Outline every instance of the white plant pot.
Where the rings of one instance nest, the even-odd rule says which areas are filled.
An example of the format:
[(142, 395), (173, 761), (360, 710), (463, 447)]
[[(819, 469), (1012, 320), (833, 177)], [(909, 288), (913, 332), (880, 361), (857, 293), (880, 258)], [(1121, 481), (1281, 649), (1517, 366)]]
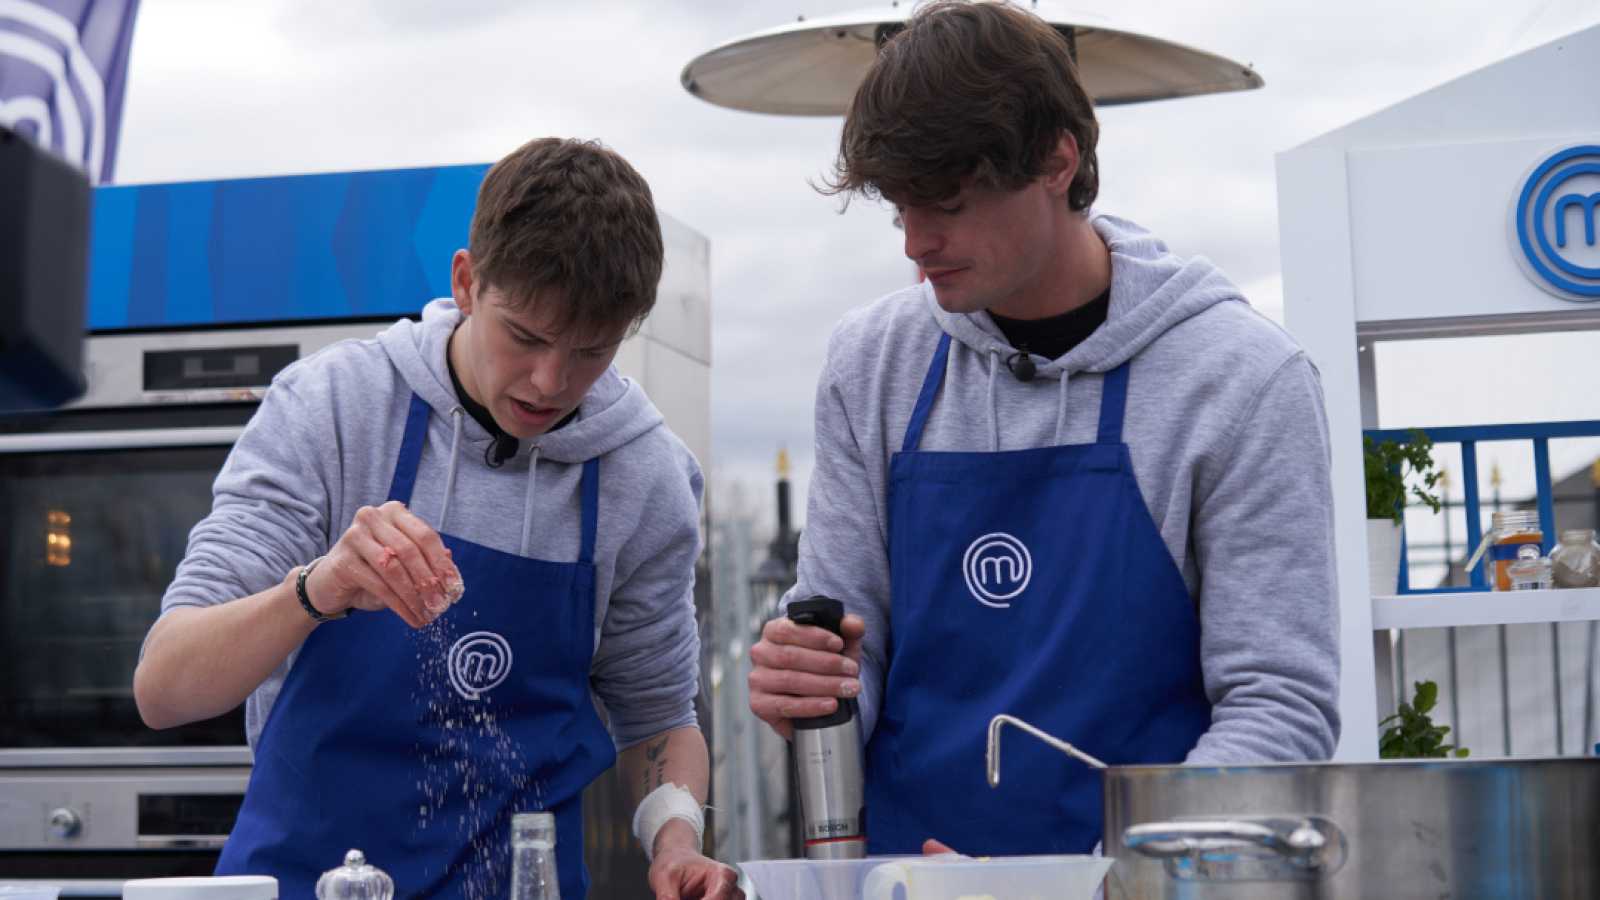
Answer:
[(1373, 596), (1397, 594), (1403, 528), (1391, 519), (1367, 519), (1367, 545), (1369, 565), (1369, 592)]

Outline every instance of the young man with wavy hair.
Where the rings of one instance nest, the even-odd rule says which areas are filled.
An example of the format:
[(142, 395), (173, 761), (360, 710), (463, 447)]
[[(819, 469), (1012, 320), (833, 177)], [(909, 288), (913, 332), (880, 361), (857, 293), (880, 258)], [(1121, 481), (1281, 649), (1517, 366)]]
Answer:
[(699, 655), (692, 591), (699, 540), (700, 467), (640, 388), (611, 366), (620, 343), (652, 309), (663, 264), (663, 243), (650, 189), (626, 160), (596, 143), (543, 138), (527, 143), (491, 168), (481, 186), (466, 248), (451, 258), (451, 294), (369, 340), (336, 344), (280, 372), (216, 480), (214, 510), (196, 526), (135, 674), (134, 692), (145, 721), (158, 729), (214, 716), (243, 703), (255, 762), (250, 785), (217, 871), (275, 875), (284, 897), (310, 897), (317, 877), (353, 845), (390, 873), (404, 897), (506, 896), (511, 815), (540, 809), (554, 814), (561, 895), (585, 896), (582, 788), (617, 761), (640, 804), (634, 831), (653, 858), (649, 886), (663, 899), (729, 896), (734, 873), (700, 855), (708, 756), (693, 710)]
[(794, 598), (822, 594), (846, 603), (844, 638), (774, 619), (752, 651), (751, 710), (787, 735), (791, 719), (830, 713), (841, 698), (857, 698), (864, 722), (868, 848), (877, 853), (915, 851), (928, 838), (980, 854), (1088, 852), (1101, 837), (1100, 774), (1030, 739), (1008, 743), (998, 791), (984, 783), (985, 728), (995, 714), (1014, 714), (1111, 764), (1168, 763), (1222, 764), (1327, 758), (1336, 743), (1338, 669), (1328, 441), (1317, 372), (1288, 335), (1249, 307), (1237, 288), (1204, 259), (1178, 259), (1148, 230), (1093, 209), (1100, 176), (1095, 113), (1063, 36), (1029, 12), (1000, 2), (939, 2), (923, 8), (882, 49), (847, 113), (832, 192), (881, 198), (896, 207), (907, 253), (926, 280), (849, 313), (833, 332), (816, 396), (816, 457)]

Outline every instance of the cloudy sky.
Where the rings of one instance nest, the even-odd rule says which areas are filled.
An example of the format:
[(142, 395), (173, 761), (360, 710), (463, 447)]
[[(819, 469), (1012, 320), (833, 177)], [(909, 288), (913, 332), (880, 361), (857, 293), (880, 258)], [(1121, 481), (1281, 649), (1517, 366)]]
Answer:
[[(840, 313), (908, 282), (912, 272), (886, 210), (857, 203), (846, 212), (808, 186), (832, 161), (841, 120), (785, 118), (729, 111), (692, 98), (679, 86), (679, 73), (689, 59), (724, 40), (805, 16), (812, 18), (862, 6), (849, 0), (552, 3), (533, 0), (248, 0), (144, 0), (134, 40), (117, 181), (131, 183), (492, 161), (534, 135), (598, 137), (628, 157), (652, 183), (661, 208), (710, 238), (712, 250), (714, 475), (719, 489), (766, 481), (778, 446), (791, 450), (802, 492), (810, 461), (812, 393), (827, 333)], [(1468, 71), (1600, 19), (1593, 0), (1422, 0), (1416, 3), (1156, 0), (1138, 4), (1137, 19), (1172, 37), (1252, 65), (1267, 81), (1263, 90), (1102, 110), (1100, 208), (1139, 221), (1183, 254), (1205, 254), (1229, 272), (1263, 313), (1281, 319), (1274, 154)], [(1599, 417), (1588, 395), (1553, 401), (1544, 381), (1534, 415), (1482, 415), (1495, 400), (1491, 381), (1454, 405), (1404, 389), (1406, 373), (1438, 367), (1437, 346), (1386, 349), (1385, 424), (1431, 424)], [(1555, 335), (1507, 352), (1543, 357), (1580, 352)], [(1125, 4), (1086, 2), (1073, 5), (1126, 22)]]

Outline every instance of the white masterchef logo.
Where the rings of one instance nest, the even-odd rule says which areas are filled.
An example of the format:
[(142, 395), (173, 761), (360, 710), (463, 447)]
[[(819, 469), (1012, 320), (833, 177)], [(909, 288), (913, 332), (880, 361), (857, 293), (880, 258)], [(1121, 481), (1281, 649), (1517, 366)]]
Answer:
[(970, 544), (964, 555), (962, 567), (966, 584), (975, 599), (987, 606), (1000, 609), (1009, 608), (1009, 601), (1023, 592), (1031, 581), (1032, 567), (1031, 553), (1022, 542), (1009, 534), (996, 532), (979, 537)]
[(502, 636), (487, 630), (466, 634), (456, 641), (449, 651), (447, 666), (452, 685), (464, 699), (474, 700), (504, 681), (509, 673), (513, 658), (510, 646)]

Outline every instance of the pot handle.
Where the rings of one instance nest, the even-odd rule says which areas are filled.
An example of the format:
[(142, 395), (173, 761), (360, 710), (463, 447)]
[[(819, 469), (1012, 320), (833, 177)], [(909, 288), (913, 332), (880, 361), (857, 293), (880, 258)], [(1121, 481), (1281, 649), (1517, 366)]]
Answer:
[(1126, 847), (1145, 856), (1158, 859), (1169, 859), (1214, 853), (1225, 853), (1253, 847), (1262, 849), (1307, 870), (1322, 869), (1329, 861), (1328, 856), (1342, 845), (1337, 827), (1324, 819), (1304, 818), (1274, 820), (1270, 822), (1219, 819), (1215, 820), (1188, 820), (1148, 823), (1131, 826), (1124, 831), (1123, 842)]

